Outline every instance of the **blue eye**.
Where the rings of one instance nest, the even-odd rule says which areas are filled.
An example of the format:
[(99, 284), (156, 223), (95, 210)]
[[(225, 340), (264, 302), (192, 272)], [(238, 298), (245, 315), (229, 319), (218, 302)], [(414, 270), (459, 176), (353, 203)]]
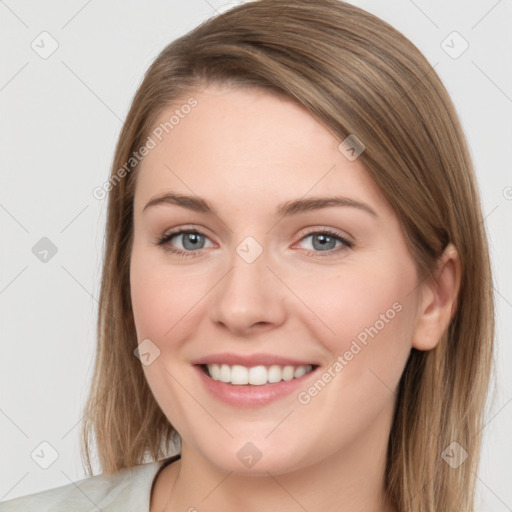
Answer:
[[(167, 252), (184, 257), (197, 255), (198, 251), (207, 247), (212, 247), (211, 241), (209, 246), (204, 245), (210, 239), (200, 232), (194, 229), (187, 230), (183, 229), (178, 231), (170, 233), (158, 239), (156, 244), (161, 247)], [(320, 231), (312, 232), (304, 236), (300, 242), (311, 238), (310, 247), (307, 247), (308, 254), (314, 257), (321, 256), (329, 256), (349, 248), (353, 248), (353, 243), (336, 233), (324, 229)], [(171, 243), (174, 239), (181, 240), (181, 247), (175, 247), (176, 242)]]
[[(195, 254), (195, 251), (205, 248), (205, 241), (209, 239), (203, 234), (195, 230), (181, 230), (176, 232), (170, 233), (164, 236), (157, 241), (157, 245), (162, 246), (167, 251), (182, 256), (187, 256)], [(178, 249), (174, 248), (171, 242), (174, 238), (178, 239), (181, 237), (182, 249), (178, 247)]]
[(313, 256), (326, 256), (331, 255), (347, 248), (353, 248), (353, 243), (336, 233), (326, 230), (315, 232), (313, 232), (303, 237), (301, 242), (311, 238), (310, 247), (306, 247)]

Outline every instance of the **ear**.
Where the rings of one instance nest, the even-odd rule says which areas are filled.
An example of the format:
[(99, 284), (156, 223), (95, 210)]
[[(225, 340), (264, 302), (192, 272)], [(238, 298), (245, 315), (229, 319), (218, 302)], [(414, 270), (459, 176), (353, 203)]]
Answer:
[(438, 263), (437, 269), (431, 277), (421, 285), (416, 321), (412, 338), (412, 346), (419, 350), (430, 350), (435, 348), (446, 331), (456, 310), (461, 277), (460, 258), (454, 245), (450, 243), (445, 249)]

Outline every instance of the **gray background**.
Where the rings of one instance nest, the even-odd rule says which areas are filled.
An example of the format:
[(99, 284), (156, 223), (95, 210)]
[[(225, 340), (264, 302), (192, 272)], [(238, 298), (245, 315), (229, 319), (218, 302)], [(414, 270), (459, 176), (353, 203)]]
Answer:
[[(93, 198), (92, 191), (107, 180), (115, 143), (132, 97), (147, 67), (163, 47), (207, 18), (237, 2), (206, 0), (136, 2), (132, 1), (56, 0), (45, 2), (0, 0), (0, 47), (1, 161), (0, 216), (2, 228), (0, 291), (1, 330), (0, 387), (0, 501), (77, 481), (85, 476), (79, 457), (80, 416), (91, 376), (95, 344), (95, 328), (106, 201)], [(489, 407), (478, 486), (481, 511), (512, 511), (512, 440), (512, 374), (505, 371), (512, 363), (512, 274), (508, 263), (512, 260), (511, 228), (512, 210), (512, 68), (510, 56), (512, 51), (511, 0), (453, 1), (400, 0), (386, 1), (352, 1), (394, 25), (420, 48), (439, 74), (453, 98), (469, 142), (479, 180), (494, 269), (497, 312), (497, 371), (494, 398)], [(58, 251), (43, 263), (35, 253), (46, 236)], [(59, 47), (48, 56), (53, 44)], [(461, 55), (466, 40), (469, 47)]]

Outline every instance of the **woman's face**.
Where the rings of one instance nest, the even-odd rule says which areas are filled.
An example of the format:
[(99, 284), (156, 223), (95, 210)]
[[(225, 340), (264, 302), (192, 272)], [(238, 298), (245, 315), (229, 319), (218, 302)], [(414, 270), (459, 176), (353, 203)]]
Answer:
[[(154, 141), (139, 170), (134, 203), (134, 235), (130, 274), (132, 303), (145, 376), (163, 412), (182, 437), (184, 450), (228, 471), (257, 474), (288, 472), (334, 456), (357, 461), (363, 452), (382, 457), (391, 424), (396, 389), (411, 348), (419, 294), (415, 265), (397, 218), (353, 152), (341, 151), (336, 139), (302, 107), (262, 91), (211, 87), (192, 95), (198, 103), (191, 109), (176, 105), (162, 113), (156, 125), (174, 120)], [(147, 204), (169, 193), (168, 200)], [(165, 244), (156, 243), (167, 235)]]

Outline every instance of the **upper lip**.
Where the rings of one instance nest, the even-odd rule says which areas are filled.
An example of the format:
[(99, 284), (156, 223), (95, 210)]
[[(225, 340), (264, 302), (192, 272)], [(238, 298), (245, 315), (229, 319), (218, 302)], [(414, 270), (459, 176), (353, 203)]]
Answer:
[(294, 359), (277, 355), (261, 353), (253, 354), (220, 353), (202, 357), (192, 361), (192, 364), (197, 365), (224, 364), (231, 365), (239, 365), (248, 367), (261, 366), (270, 366), (274, 365), (287, 366), (294, 366), (317, 365), (314, 362)]

